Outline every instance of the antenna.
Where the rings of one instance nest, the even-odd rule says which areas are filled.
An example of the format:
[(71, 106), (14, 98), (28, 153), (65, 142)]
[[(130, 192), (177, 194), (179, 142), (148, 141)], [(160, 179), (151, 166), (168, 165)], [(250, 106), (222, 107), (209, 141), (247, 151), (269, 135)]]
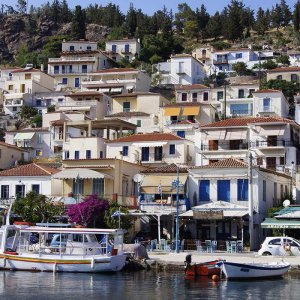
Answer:
[(290, 200), (287, 199), (283, 201), (283, 205), (284, 207), (288, 207), (290, 204)]

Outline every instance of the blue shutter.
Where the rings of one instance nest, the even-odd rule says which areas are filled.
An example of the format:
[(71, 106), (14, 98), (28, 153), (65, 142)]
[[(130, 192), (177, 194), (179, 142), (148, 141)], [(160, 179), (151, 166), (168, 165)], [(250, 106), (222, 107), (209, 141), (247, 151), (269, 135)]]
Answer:
[(230, 180), (218, 180), (217, 184), (218, 194), (218, 201), (225, 201), (230, 202)]
[(149, 147), (142, 147), (142, 161), (149, 161)]
[(199, 183), (199, 201), (209, 201), (210, 199), (210, 181), (208, 180), (200, 180)]
[(237, 192), (238, 196), (238, 200), (241, 201), (247, 201), (248, 199), (248, 179), (238, 179), (238, 188), (237, 186), (238, 190)]

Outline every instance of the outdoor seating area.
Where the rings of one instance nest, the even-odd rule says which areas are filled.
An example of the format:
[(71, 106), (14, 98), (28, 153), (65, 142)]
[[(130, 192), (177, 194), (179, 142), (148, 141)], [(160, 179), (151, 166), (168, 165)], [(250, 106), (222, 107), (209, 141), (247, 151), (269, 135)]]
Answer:
[[(202, 241), (194, 239), (183, 239), (179, 241), (179, 252), (189, 251), (193, 251), (211, 253), (216, 252), (239, 253), (243, 252), (244, 249), (242, 240), (230, 241), (226, 241), (208, 240)], [(155, 239), (150, 241), (150, 243), (146, 246), (147, 250), (152, 252), (155, 251), (164, 251), (168, 252), (176, 250), (176, 240), (169, 241), (171, 240), (161, 239), (159, 244), (158, 239)]]

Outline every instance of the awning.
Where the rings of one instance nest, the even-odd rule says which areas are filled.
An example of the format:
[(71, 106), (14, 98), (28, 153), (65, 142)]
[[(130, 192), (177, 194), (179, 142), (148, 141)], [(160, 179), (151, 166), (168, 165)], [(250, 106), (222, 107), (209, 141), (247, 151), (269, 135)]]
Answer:
[(202, 133), (202, 140), (223, 140), (225, 139), (226, 131), (227, 130), (203, 130)]
[(73, 168), (75, 169), (66, 169), (57, 173), (52, 176), (52, 178), (57, 179), (88, 179), (107, 178), (112, 179), (113, 177), (107, 174), (105, 174), (89, 169)]
[(200, 111), (200, 106), (196, 106), (194, 107), (188, 106), (190, 107), (185, 107), (184, 106), (182, 115), (185, 116), (190, 116), (188, 115), (194, 116), (199, 115)]
[(200, 211), (190, 210), (180, 214), (180, 217), (192, 217), (196, 219), (202, 219), (219, 220), (225, 218), (241, 218), (247, 215), (249, 213), (245, 210), (218, 210)]
[[(176, 193), (176, 189), (172, 189), (172, 182), (177, 179), (177, 175), (173, 174), (175, 175), (158, 175), (160, 176), (152, 175), (144, 175), (143, 179), (141, 183), (141, 190), (143, 193), (150, 194), (160, 194), (160, 188), (162, 192), (171, 194), (172, 193)], [(187, 179), (188, 174), (180, 174), (179, 177), (179, 181), (184, 185)], [(184, 193), (184, 189), (180, 189), (179, 193)]]
[(270, 125), (272, 126), (256, 126), (256, 129), (260, 135), (267, 136), (280, 136), (284, 135), (284, 132), (286, 127), (284, 125), (282, 126)]
[(142, 143), (143, 142), (139, 143), (133, 143), (132, 146), (138, 147), (142, 148), (140, 147), (159, 147), (163, 146), (167, 144), (167, 142), (146, 142)]
[(110, 89), (108, 88), (99, 88), (99, 92), (104, 92), (102, 93), (109, 92)]
[(122, 92), (122, 88), (111, 88), (111, 92)]
[(180, 113), (181, 108), (179, 107), (169, 107), (165, 108), (165, 110), (164, 115), (167, 116), (178, 116)]
[(26, 133), (17, 133), (14, 138), (14, 140), (31, 140), (35, 134), (35, 132), (28, 132)]
[(226, 131), (225, 140), (243, 140), (247, 139), (247, 130), (235, 129), (227, 129)]
[(269, 228), (274, 228), (291, 229), (299, 229), (300, 227), (300, 221), (288, 220), (280, 220), (273, 218), (266, 218), (264, 222), (261, 223), (261, 227), (266, 229)]

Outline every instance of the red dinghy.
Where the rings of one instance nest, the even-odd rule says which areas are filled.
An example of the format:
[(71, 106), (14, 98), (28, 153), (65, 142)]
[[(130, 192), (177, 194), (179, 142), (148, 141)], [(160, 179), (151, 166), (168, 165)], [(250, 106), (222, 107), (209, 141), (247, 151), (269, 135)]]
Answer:
[(219, 266), (216, 264), (219, 262), (218, 260), (201, 263), (199, 263), (191, 265), (191, 255), (187, 255), (186, 257), (185, 266), (185, 273), (187, 277), (204, 276), (208, 276), (210, 277), (214, 275), (220, 275), (221, 270)]

